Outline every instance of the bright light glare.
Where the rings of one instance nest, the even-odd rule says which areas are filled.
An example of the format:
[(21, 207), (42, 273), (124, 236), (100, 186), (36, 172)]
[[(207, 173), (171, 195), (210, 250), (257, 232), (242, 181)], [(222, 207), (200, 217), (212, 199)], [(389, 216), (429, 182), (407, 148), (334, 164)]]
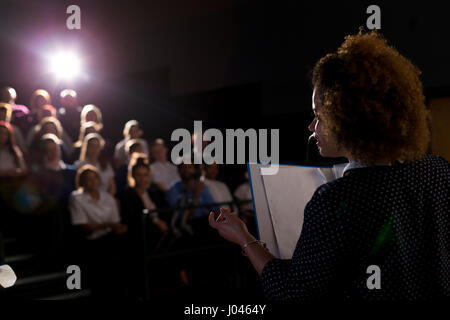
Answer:
[(54, 56), (50, 58), (50, 70), (57, 78), (66, 80), (70, 80), (74, 78), (80, 74), (81, 68), (81, 63), (79, 58), (72, 52), (59, 52)]

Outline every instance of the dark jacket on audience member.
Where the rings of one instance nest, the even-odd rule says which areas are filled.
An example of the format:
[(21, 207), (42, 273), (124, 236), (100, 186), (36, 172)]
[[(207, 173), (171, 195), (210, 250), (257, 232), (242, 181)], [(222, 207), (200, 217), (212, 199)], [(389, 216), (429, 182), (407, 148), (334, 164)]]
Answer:
[[(122, 222), (128, 226), (128, 238), (130, 246), (136, 249), (141, 245), (143, 222), (143, 211), (145, 208), (141, 198), (135, 190), (136, 189), (128, 187), (119, 194)], [(167, 204), (164, 199), (164, 194), (157, 189), (153, 183), (147, 191), (156, 208), (166, 208)], [(147, 245), (151, 246), (156, 244), (161, 234), (154, 224), (152, 222), (150, 217), (148, 217), (147, 239), (148, 239)], [(159, 218), (163, 220), (168, 221), (167, 215), (163, 213), (159, 213)]]

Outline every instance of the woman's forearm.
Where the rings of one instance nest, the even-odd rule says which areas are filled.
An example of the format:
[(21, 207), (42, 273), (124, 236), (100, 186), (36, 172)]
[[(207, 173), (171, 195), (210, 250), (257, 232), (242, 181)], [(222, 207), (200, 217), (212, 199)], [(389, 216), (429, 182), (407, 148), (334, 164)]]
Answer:
[(257, 240), (257, 239), (249, 234), (243, 240), (241, 244), (241, 248), (248, 244), (243, 250), (257, 272), (260, 277), (264, 268), (267, 263), (276, 258), (260, 243), (258, 242), (250, 243)]

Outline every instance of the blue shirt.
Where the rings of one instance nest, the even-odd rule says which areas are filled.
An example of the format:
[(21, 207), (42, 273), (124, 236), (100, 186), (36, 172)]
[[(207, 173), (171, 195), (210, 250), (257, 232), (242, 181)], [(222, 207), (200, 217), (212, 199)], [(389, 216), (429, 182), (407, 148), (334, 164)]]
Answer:
[[(183, 182), (180, 181), (176, 183), (167, 191), (166, 196), (167, 201), (171, 207), (176, 208), (174, 207), (185, 206), (191, 203), (193, 196), (193, 191), (187, 190)], [(205, 185), (200, 196), (197, 201), (202, 204), (213, 204), (214, 200), (209, 191), (206, 185)], [(195, 209), (192, 218), (199, 218), (207, 216), (209, 213), (208, 207), (200, 207)]]

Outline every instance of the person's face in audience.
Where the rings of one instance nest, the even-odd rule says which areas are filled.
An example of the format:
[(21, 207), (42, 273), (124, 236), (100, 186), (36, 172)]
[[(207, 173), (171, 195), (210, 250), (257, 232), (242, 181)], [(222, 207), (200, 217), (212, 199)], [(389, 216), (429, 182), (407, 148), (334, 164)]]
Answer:
[(318, 147), (320, 155), (324, 157), (339, 157), (344, 156), (342, 152), (338, 149), (336, 144), (325, 134), (324, 126), (324, 122), (320, 115), (320, 111), (321, 107), (318, 99), (316, 93), (316, 89), (314, 89), (312, 97), (312, 109), (315, 115), (314, 119), (308, 127), (309, 130), (314, 133), (314, 136), (316, 140), (316, 144)]
[(2, 147), (6, 145), (8, 141), (9, 137), (9, 133), (8, 129), (4, 127), (0, 127), (0, 147)]
[(47, 100), (44, 96), (40, 95), (38, 97), (37, 95), (35, 102), (35, 106), (37, 109), (38, 110), (42, 108), (45, 104), (48, 104)]
[(138, 139), (140, 136), (140, 131), (139, 126), (135, 126), (137, 125), (133, 126), (132, 126), (129, 131), (129, 135), (130, 139)]
[(88, 171), (85, 175), (84, 182), (84, 190), (87, 192), (98, 192), (100, 184), (100, 180), (97, 173), (92, 171)]
[(46, 123), (42, 128), (42, 135), (49, 133), (53, 134), (57, 136), (58, 136), (58, 131), (56, 127), (53, 123), (49, 122), (50, 123)]
[(208, 179), (212, 180), (216, 180), (217, 176), (219, 171), (218, 166), (216, 163), (214, 163), (210, 165), (206, 165), (205, 170), (205, 177)]
[(86, 136), (91, 133), (97, 133), (97, 129), (96, 131), (95, 127), (91, 126), (92, 127), (87, 127), (85, 130), (84, 136)]
[(86, 122), (91, 121), (98, 123), (98, 119), (97, 115), (95, 111), (92, 110), (90, 111), (86, 114)]
[(95, 159), (99, 157), (101, 150), (101, 146), (100, 142), (96, 139), (93, 139), (89, 140), (86, 150), (86, 154), (90, 157), (95, 158)]
[(165, 146), (160, 144), (155, 144), (157, 145), (152, 146), (151, 152), (153, 159), (157, 160), (155, 161), (165, 162), (166, 160), (168, 150)]
[(58, 145), (53, 141), (50, 140), (45, 142), (45, 155), (48, 161), (52, 162), (55, 161), (59, 161), (60, 159), (60, 150), (59, 145)]
[(71, 95), (68, 94), (62, 98), (61, 99), (61, 106), (65, 108), (71, 108), (75, 107), (77, 103), (77, 99), (76, 98), (71, 96)]
[(181, 164), (179, 168), (179, 172), (180, 176), (183, 180), (189, 180), (194, 178), (196, 173), (196, 169), (194, 165), (195, 164)]
[(135, 187), (139, 189), (145, 189), (149, 188), (151, 181), (150, 175), (150, 171), (148, 168), (140, 166), (142, 167), (136, 167), (133, 177), (135, 181)]

